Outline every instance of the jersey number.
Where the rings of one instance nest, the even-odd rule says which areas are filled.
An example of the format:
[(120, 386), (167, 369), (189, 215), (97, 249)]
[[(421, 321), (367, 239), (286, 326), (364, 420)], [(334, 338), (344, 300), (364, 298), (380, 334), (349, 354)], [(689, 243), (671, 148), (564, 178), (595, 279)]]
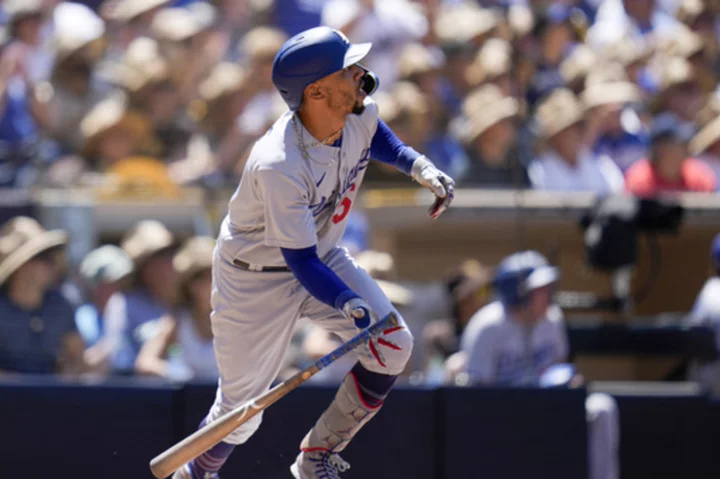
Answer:
[[(346, 218), (349, 213), (351, 209), (352, 204), (352, 200), (346, 196), (342, 200), (339, 205), (340, 211), (334, 215), (333, 214), (332, 220), (335, 225), (341, 222)], [(353, 184), (350, 189), (351, 192), (355, 190), (355, 184)]]

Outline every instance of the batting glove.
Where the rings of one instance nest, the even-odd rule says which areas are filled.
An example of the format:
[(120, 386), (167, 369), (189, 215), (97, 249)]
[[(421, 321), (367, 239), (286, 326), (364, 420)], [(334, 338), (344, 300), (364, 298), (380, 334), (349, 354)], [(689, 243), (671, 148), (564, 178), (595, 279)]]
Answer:
[[(365, 301), (359, 298), (354, 298), (345, 303), (342, 310), (346, 317), (352, 320), (358, 329), (362, 330), (367, 328), (379, 321), (377, 315)], [(387, 364), (380, 345), (399, 351), (401, 347), (384, 337), (384, 332), (381, 331), (371, 337), (369, 341), (362, 346), (361, 354), (368, 359), (377, 361), (383, 368)]]
[(366, 329), (377, 321), (377, 316), (367, 303), (360, 298), (354, 298), (346, 302), (343, 308), (343, 313), (354, 322), (358, 329)]
[(413, 163), (411, 170), (411, 177), (421, 185), (431, 190), (436, 195), (436, 200), (430, 208), (428, 213), (433, 219), (437, 219), (450, 205), (454, 198), (454, 189), (455, 183), (453, 179), (438, 169), (429, 159), (424, 156), (419, 156)]

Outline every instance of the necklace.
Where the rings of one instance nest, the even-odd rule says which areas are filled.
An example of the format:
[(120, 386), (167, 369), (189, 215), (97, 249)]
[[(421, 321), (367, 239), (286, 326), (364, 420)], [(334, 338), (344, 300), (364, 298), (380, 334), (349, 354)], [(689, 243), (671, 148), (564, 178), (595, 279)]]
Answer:
[[(319, 146), (330, 140), (334, 136), (333, 143), (342, 132), (342, 128), (321, 142), (316, 142), (310, 145), (306, 145), (303, 141), (302, 137), (302, 133), (298, 124), (299, 120), (296, 115), (293, 115), (292, 120), (296, 134), (300, 151), (303, 158), (308, 164), (313, 162), (307, 150), (313, 147)], [(341, 200), (340, 193), (340, 189), (342, 184), (341, 179), (341, 153), (339, 150), (337, 156), (336, 183), (335, 187), (328, 200), (334, 204), (333, 210), (337, 208)], [(318, 235), (322, 235), (331, 224), (332, 213), (326, 216), (324, 224), (318, 228)]]
[(322, 140), (318, 141), (314, 141), (313, 143), (306, 145), (302, 138), (302, 133), (298, 124), (299, 122), (297, 115), (293, 115), (293, 124), (298, 140), (300, 147), (304, 154), (307, 154), (307, 149), (330, 144), (334, 143), (338, 139), (342, 133), (344, 127), (340, 128), (329, 136)]

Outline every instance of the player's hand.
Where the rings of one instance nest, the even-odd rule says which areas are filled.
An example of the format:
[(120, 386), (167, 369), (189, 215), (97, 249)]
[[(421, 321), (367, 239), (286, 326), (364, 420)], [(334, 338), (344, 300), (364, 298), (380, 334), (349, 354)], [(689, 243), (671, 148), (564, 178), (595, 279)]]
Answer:
[(450, 205), (454, 198), (454, 189), (455, 183), (452, 178), (438, 169), (430, 160), (423, 156), (415, 160), (412, 166), (411, 175), (413, 179), (423, 186), (431, 190), (436, 195), (436, 200), (430, 208), (428, 213), (433, 219), (437, 219)]
[(343, 313), (354, 322), (357, 328), (362, 330), (368, 328), (377, 321), (377, 316), (367, 303), (360, 298), (353, 298), (343, 305)]
[[(366, 329), (378, 321), (377, 315), (365, 301), (359, 298), (354, 298), (347, 302), (343, 308), (343, 313), (354, 322), (356, 327), (361, 330)], [(364, 344), (359, 353), (368, 360), (375, 361), (382, 367), (386, 367), (386, 361), (382, 351), (382, 347), (387, 347), (397, 350), (401, 349), (398, 345), (386, 338), (384, 330), (371, 337), (369, 341)]]

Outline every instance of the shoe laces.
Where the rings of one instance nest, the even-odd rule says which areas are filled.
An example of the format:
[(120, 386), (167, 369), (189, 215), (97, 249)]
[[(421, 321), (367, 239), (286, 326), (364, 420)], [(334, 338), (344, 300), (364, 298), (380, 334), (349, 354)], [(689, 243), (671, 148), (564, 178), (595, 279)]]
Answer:
[(310, 459), (316, 463), (316, 472), (318, 479), (340, 479), (339, 473), (344, 472), (350, 469), (350, 464), (345, 461), (337, 454), (323, 453), (316, 458)]

